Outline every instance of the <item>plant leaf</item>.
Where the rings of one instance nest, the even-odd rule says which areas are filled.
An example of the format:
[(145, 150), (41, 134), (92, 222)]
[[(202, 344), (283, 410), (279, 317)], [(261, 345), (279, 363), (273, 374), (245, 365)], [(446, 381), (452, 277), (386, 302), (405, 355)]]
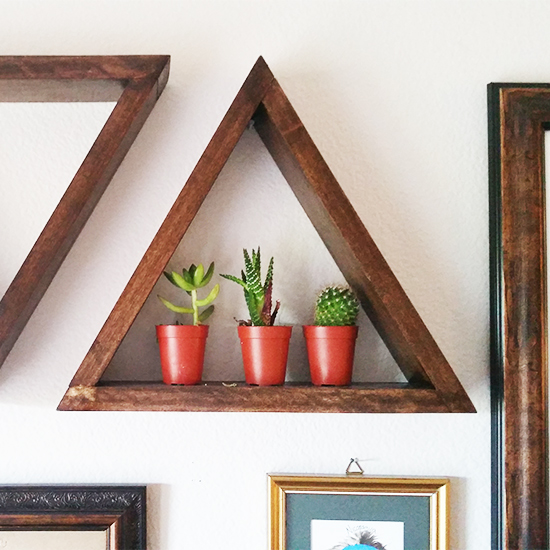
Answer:
[(224, 278), (237, 283), (247, 290), (248, 290), (248, 287), (244, 281), (232, 275), (226, 274), (220, 274), (220, 276)]
[(259, 307), (259, 312), (262, 309), (264, 300), (264, 293), (261, 281), (261, 274), (257, 268), (259, 267), (258, 262), (259, 256), (253, 251), (255, 261), (251, 260), (247, 250), (243, 250), (245, 265), (246, 279), (249, 290), (254, 294), (256, 302)]
[(245, 290), (245, 299), (249, 312), (251, 319), (252, 325), (257, 326), (265, 326), (260, 314), (262, 308), (258, 306), (254, 294)]
[(177, 313), (186, 313), (191, 314), (193, 313), (193, 309), (184, 307), (177, 306), (165, 299), (160, 296), (158, 296), (159, 300), (170, 310)]
[(195, 288), (199, 288), (204, 276), (204, 268), (201, 262), (196, 268), (194, 273), (193, 276), (193, 281)]
[(212, 277), (214, 272), (215, 266), (214, 262), (212, 262), (209, 267), (206, 273), (203, 277), (201, 284), (200, 283), (199, 288), (201, 288), (207, 285), (210, 281)]
[(207, 308), (202, 312), (200, 313), (198, 318), (201, 323), (211, 316), (211, 315), (214, 311), (215, 306), (211, 304), (211, 306)]
[(178, 286), (174, 279), (173, 280), (172, 274), (166, 271), (163, 271), (164, 276), (170, 281), (173, 285)]
[(205, 306), (209, 304), (218, 296), (220, 288), (219, 284), (216, 284), (212, 289), (206, 298), (199, 300), (196, 301), (196, 305), (200, 307)]
[(182, 275), (186, 282), (187, 282), (192, 285), (193, 285), (193, 278), (189, 272), (188, 270), (184, 269), (182, 271)]
[(265, 293), (265, 298), (261, 313), (262, 320), (266, 326), (272, 326), (271, 319), (272, 295), (272, 289), (273, 285), (270, 282)]
[(274, 309), (271, 315), (270, 324), (270, 326), (273, 326), (275, 322), (276, 317), (280, 307), (280, 301), (276, 301), (276, 304)]
[(171, 275), (176, 285), (182, 289), (189, 292), (196, 289), (196, 288), (193, 284), (189, 284), (183, 277), (183, 276), (178, 273), (173, 271)]
[(267, 288), (272, 284), (273, 278), (273, 271), (274, 259), (275, 258), (271, 257), (269, 264), (267, 273), (264, 285), (264, 291), (267, 291)]

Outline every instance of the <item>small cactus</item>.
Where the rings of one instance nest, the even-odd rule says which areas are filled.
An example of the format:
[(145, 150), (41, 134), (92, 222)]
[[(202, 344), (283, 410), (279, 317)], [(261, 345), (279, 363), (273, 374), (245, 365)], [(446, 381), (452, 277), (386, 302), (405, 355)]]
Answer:
[(328, 286), (319, 295), (317, 299), (315, 310), (314, 324), (318, 326), (351, 326), (355, 325), (359, 309), (359, 304), (357, 298), (349, 288), (337, 286)]

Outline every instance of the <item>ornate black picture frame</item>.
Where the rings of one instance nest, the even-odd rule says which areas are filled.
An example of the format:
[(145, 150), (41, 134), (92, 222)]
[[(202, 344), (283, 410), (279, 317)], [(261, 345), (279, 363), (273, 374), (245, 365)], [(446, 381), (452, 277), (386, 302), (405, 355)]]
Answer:
[(0, 531), (32, 530), (37, 531), (65, 530), (69, 531), (82, 530), (106, 530), (108, 550), (146, 550), (146, 486), (53, 486), (9, 485), (0, 487)]

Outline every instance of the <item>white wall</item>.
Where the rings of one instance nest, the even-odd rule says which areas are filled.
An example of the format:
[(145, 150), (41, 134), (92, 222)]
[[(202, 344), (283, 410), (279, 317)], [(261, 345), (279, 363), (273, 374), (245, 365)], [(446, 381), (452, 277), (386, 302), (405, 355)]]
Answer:
[[(31, 2), (1, 1), (0, 38), (1, 54), (171, 54), (172, 66), (168, 87), (0, 373), (0, 483), (133, 483), (149, 485), (149, 537), (151, 550), (199, 549), (256, 550), (267, 547), (266, 473), (342, 473), (350, 457), (359, 457), (368, 474), (452, 477), (451, 547), (458, 550), (487, 549), (490, 543), (490, 445), (488, 355), (488, 264), (486, 83), (493, 81), (550, 81), (548, 5), (542, 2), (302, 1), (59, 2), (46, 0)], [(263, 54), (337, 178), (479, 410), (475, 415), (382, 415), (199, 413), (63, 413), (54, 411), (71, 378), (258, 55)], [(281, 251), (286, 245), (273, 238), (273, 227), (286, 227), (293, 207), (260, 143), (252, 136), (246, 136), (223, 176), (223, 184), (238, 191), (261, 179), (262, 193), (275, 189), (277, 199), (270, 209), (275, 225), (239, 245), (246, 209), (224, 210), (215, 204), (203, 217), (209, 239), (199, 260), (239, 257), (239, 247), (261, 245), (276, 256), (281, 296), (287, 305), (288, 321), (297, 322), (308, 307), (307, 288), (321, 285), (326, 268), (307, 262), (300, 273), (313, 271), (311, 284), (294, 287)], [(37, 165), (36, 178), (21, 180), (17, 165), (1, 172), (0, 218), (17, 207), (21, 232), (1, 228), (0, 253), (7, 272), (17, 270), (29, 218), (49, 216), (47, 197), (55, 197), (56, 185), (41, 178), (42, 165)], [(374, 379), (395, 376), (391, 363), (373, 338), (374, 349), (364, 345), (360, 353), (365, 362), (378, 358)], [(78, 138), (60, 142), (59, 166), (68, 172), (79, 154)], [(94, 129), (102, 113), (93, 109), (79, 113), (78, 127)], [(224, 313), (223, 294), (215, 322), (222, 328), (240, 311)], [(5, 198), (22, 180), (26, 182), (17, 200)], [(12, 135), (18, 122), (1, 122), (2, 133)], [(223, 235), (229, 223), (236, 229), (227, 243)], [(51, 135), (66, 128), (57, 117)], [(307, 237), (304, 246), (315, 247), (314, 237)], [(23, 114), (23, 125), (34, 118)], [(46, 190), (44, 201), (34, 199)]]

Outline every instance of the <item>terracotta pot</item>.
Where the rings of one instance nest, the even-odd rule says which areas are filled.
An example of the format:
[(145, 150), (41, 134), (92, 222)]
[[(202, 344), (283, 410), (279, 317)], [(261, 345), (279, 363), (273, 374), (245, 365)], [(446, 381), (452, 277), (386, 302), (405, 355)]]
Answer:
[(351, 382), (355, 347), (358, 330), (358, 326), (303, 326), (303, 330), (306, 341), (312, 384), (317, 385), (331, 385), (338, 386), (349, 385)]
[(263, 386), (278, 385), (284, 385), (289, 345), (292, 330), (292, 326), (239, 326), (238, 330), (241, 346), (246, 384)]
[(196, 326), (178, 325), (157, 325), (156, 330), (160, 353), (163, 382), (167, 384), (193, 385), (201, 382), (203, 367), (206, 341), (209, 327), (205, 325)]

